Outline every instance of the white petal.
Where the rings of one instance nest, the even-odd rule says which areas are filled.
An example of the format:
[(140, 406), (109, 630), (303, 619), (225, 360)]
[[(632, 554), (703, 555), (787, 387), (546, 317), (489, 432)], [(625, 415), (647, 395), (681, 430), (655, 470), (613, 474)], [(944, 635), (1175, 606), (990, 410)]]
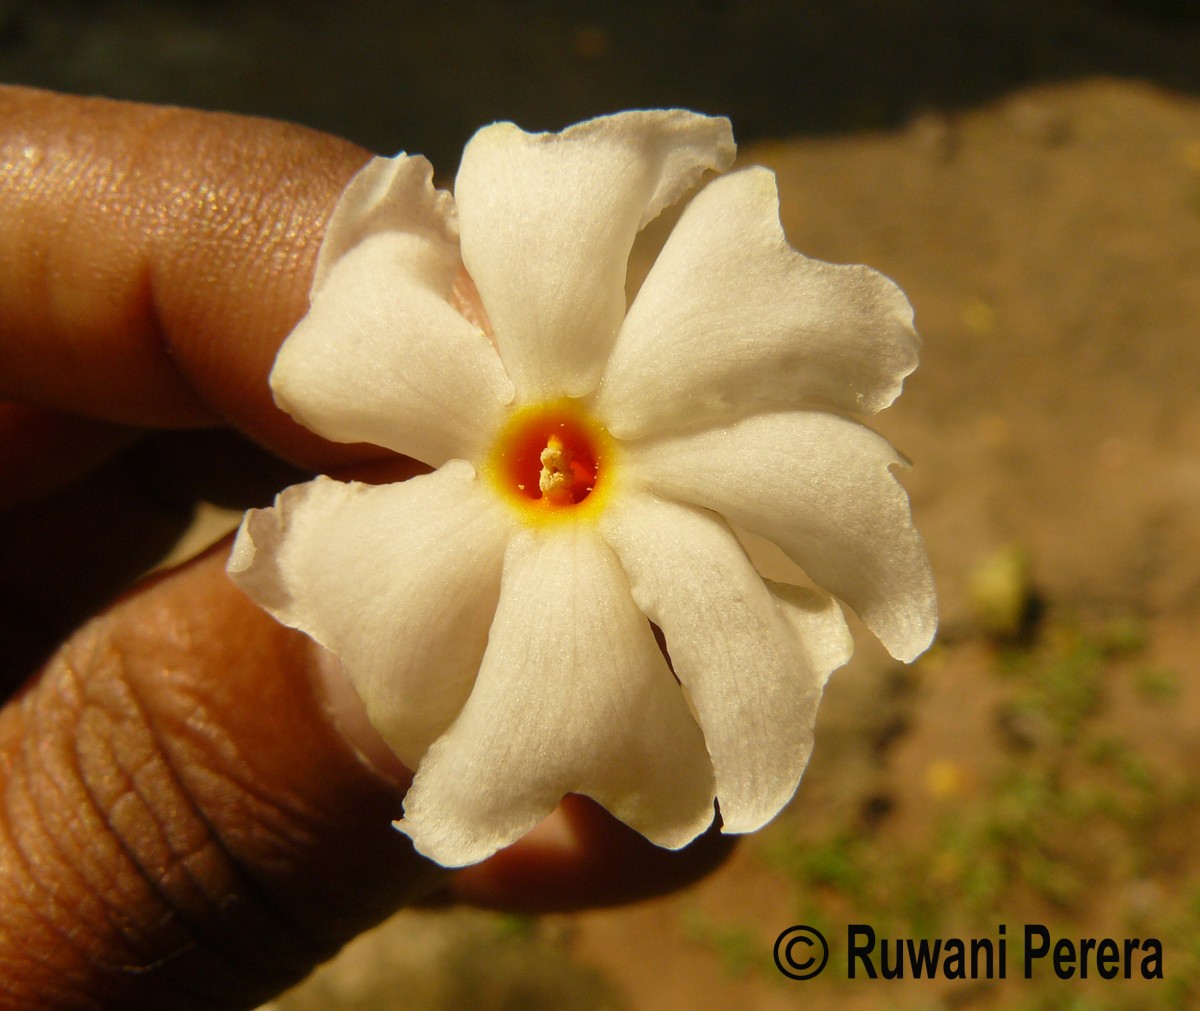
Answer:
[(807, 658), (809, 666), (824, 685), (832, 672), (848, 662), (853, 652), (853, 640), (840, 607), (831, 595), (809, 587), (777, 583), (763, 580), (793, 631)]
[(459, 263), (449, 196), (434, 189), (424, 159), (373, 160), (352, 182), (336, 209), (321, 252), (310, 311), (283, 343), (270, 378), (277, 402), (305, 426), (333, 441), (374, 443), (437, 466), (453, 457), (480, 458), (514, 393), (493, 346), (478, 328), (466, 321), (447, 301)]
[(449, 867), (473, 863), (512, 843), (544, 818), (567, 792), (587, 794), (658, 845), (677, 849), (697, 836), (713, 821), (712, 770), (699, 729), (655, 642), (648, 620), (637, 610), (617, 559), (591, 528), (570, 524), (554, 530), (527, 532), (513, 539), (505, 563), (500, 600), (477, 683), (458, 720), (426, 753), (405, 803), (405, 818), (399, 824), (422, 853)]
[(410, 235), (386, 234), (370, 238), (338, 260), (308, 314), (286, 340), (277, 357), (270, 381), (278, 403), (306, 427), (333, 441), (373, 443), (436, 466), (452, 458), (481, 459), (501, 422), (514, 391), (489, 340), (455, 311), (422, 273), (422, 251)]
[(912, 309), (900, 289), (883, 275), (865, 266), (838, 266), (806, 257), (790, 248), (780, 226), (775, 178), (768, 169), (751, 168), (711, 182), (686, 208), (629, 311), (602, 382), (597, 410), (615, 436), (631, 437), (763, 408), (798, 407), (821, 400), (857, 412), (875, 412), (889, 405), (900, 392), (903, 379), (916, 368), (919, 341), (912, 325)]
[(510, 528), (509, 512), (481, 487), (469, 465), (456, 460), (433, 474), (390, 485), (347, 484), (324, 478), (284, 490), (273, 508), (248, 512), (228, 564), (231, 577), (251, 597), (284, 624), (301, 629), (335, 653), (363, 701), (373, 724), (405, 763), (414, 768), (429, 744), (449, 726), (466, 700), (479, 667), (498, 596), (503, 555)]
[(888, 469), (903, 462), (882, 437), (851, 421), (822, 412), (791, 412), (753, 416), (730, 426), (642, 444), (626, 444), (622, 468), (654, 490), (714, 510), (735, 523), (776, 543), (815, 582), (851, 606), (897, 659), (912, 660), (930, 644), (936, 627), (936, 600), (925, 548), (912, 524), (907, 495)]
[(434, 247), (439, 248), (456, 263), (458, 259), (458, 234), (453, 198), (449, 192), (434, 188), (432, 181), (432, 167), (425, 158), (402, 153), (392, 158), (376, 157), (367, 162), (352, 179), (340, 196), (327, 225), (315, 268), (312, 292), (322, 287), (336, 262), (348, 251), (372, 235), (384, 233), (407, 233), (422, 236)]
[(809, 576), (774, 543), (733, 523), (731, 527), (758, 572), (766, 579), (780, 583), (813, 588)]
[(491, 321), (503, 361), (523, 400), (590, 393), (598, 379), (625, 312), (624, 282), (627, 261), (636, 231), (697, 182), (706, 169), (724, 170), (733, 160), (734, 148), (729, 121), (677, 110), (631, 112), (589, 120), (557, 134), (527, 134), (508, 122), (481, 129), (465, 149), (455, 188), (461, 227), (462, 255)]
[(839, 605), (829, 594), (811, 584), (809, 576), (774, 543), (731, 523), (732, 531), (793, 627), (809, 657), (812, 667), (826, 676), (849, 661), (853, 651), (853, 640)]
[(727, 524), (712, 514), (643, 494), (625, 496), (621, 504), (605, 513), (601, 529), (628, 572), (635, 602), (663, 631), (673, 667), (695, 710), (712, 760), (724, 831), (736, 833), (755, 831), (776, 815), (794, 793), (811, 751), (816, 710), (829, 669), (817, 667), (797, 633), (816, 632), (813, 654), (826, 656), (828, 628), (804, 606), (778, 603), (751, 564)]

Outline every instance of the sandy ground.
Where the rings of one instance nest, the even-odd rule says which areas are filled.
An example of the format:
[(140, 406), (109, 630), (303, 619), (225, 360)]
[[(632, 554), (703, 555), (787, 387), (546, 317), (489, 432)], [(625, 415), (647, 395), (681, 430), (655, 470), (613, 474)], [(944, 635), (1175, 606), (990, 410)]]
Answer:
[[(1137, 628), (1137, 644), (1098, 663), (1101, 700), (1086, 711), (1087, 727), (1123, 735), (1137, 754), (1183, 787), (1196, 779), (1200, 732), (1200, 396), (1200, 117), (1196, 17), (1189, 4), (869, 4), (666, 4), (617, 22), (566, 16), (545, 5), (518, 5), (552, 43), (539, 48), (507, 33), (476, 71), (508, 80), (505, 111), (530, 126), (555, 125), (604, 107), (672, 101), (733, 113), (745, 163), (762, 162), (778, 172), (784, 226), (797, 249), (831, 261), (872, 263), (909, 293), (925, 343), (921, 368), (877, 425), (915, 464), (903, 477), (933, 560), (943, 609), (940, 644), (915, 667), (903, 672), (861, 633), (857, 658), (833, 678), (820, 717), (815, 758), (794, 802), (777, 825), (745, 843), (727, 867), (687, 894), (641, 906), (534, 923), (464, 913), (403, 915), (281, 1008), (720, 1008), (1181, 1007), (1200, 1001), (1196, 956), (1183, 939), (1200, 935), (1200, 903), (1174, 902), (1175, 895), (1200, 895), (1200, 859), (1172, 841), (1194, 837), (1193, 806), (1164, 806), (1161, 823), (1132, 831), (1085, 867), (1104, 888), (1054, 904), (1014, 872), (1011, 898), (993, 900), (986, 913), (1015, 923), (1036, 916), (1062, 934), (1128, 930), (1133, 914), (1170, 936), (1167, 989), (1120, 981), (1078, 997), (1073, 989), (875, 982), (785, 981), (769, 962), (771, 941), (817, 902), (833, 926), (886, 910), (865, 897), (782, 870), (773, 855), (782, 839), (820, 839), (849, 824), (865, 860), (935, 849), (947, 816), (998, 801), (992, 776), (1019, 755), (1047, 756), (1038, 733), (1008, 719), (1015, 682), (996, 672), (1012, 650), (1035, 676), (1067, 629)], [(73, 34), (63, 4), (0, 6), (0, 63), (12, 78), (114, 93), (113, 50), (127, 60), (136, 96), (234, 107), (256, 77), (252, 40), (279, 28), (269, 5), (215, 5), (201, 32), (191, 5), (108, 5), (111, 19), (85, 18)], [(389, 128), (332, 108), (353, 105), (350, 83), (331, 93), (268, 91), (259, 112), (292, 115), (390, 149), (405, 130), (446, 165), (471, 127), (497, 114), (467, 79), (439, 78), (428, 68), (440, 57), (459, 62), (498, 15), (469, 19), (454, 39), (412, 10), (396, 96), (382, 102)], [(1013, 563), (1001, 585), (1042, 616), (1014, 646), (989, 628), (975, 586), (999, 557)], [(1145, 706), (1129, 686), (1163, 671), (1175, 685), (1168, 706)], [(173, 44), (151, 56), (116, 37), (132, 22)], [(750, 55), (709, 64), (723, 18)], [(170, 84), (171, 52), (225, 74)], [(667, 70), (651, 76), (647, 51), (668, 35), (691, 60), (663, 50)], [(566, 71), (571, 86), (547, 100), (545, 78)], [(438, 98), (444, 117), (413, 112)], [(350, 4), (352, 27), (373, 6)]]

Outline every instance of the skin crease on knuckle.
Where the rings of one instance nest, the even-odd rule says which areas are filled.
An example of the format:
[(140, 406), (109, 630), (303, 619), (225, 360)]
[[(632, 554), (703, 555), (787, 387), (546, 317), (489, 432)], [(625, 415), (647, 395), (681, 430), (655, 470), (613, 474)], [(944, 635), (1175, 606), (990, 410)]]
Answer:
[(0, 248), (0, 279), (8, 296), (0, 304), (0, 396), (127, 425), (179, 427), (228, 422), (291, 460), (317, 468), (380, 454), (332, 446), (301, 428), (272, 403), (266, 379), (280, 341), (304, 312), (317, 246), (336, 196), (369, 154), (350, 143), (297, 126), (265, 120), (61, 96), (0, 86), (0, 214), (6, 237)]
[[(219, 550), (124, 601), (82, 629), (0, 719), (0, 766), (4, 771), (0, 839), (0, 1008), (153, 1006), (161, 1009), (251, 1006), (302, 976), (356, 932), (386, 915), (428, 873), (388, 821), (399, 802), (398, 787), (365, 775), (357, 757), (336, 737), (307, 687), (305, 643), (242, 600), (225, 582)], [(377, 897), (363, 909), (368, 880)], [(226, 671), (220, 680), (203, 675), (205, 668)], [(197, 578), (208, 593), (197, 598)]]

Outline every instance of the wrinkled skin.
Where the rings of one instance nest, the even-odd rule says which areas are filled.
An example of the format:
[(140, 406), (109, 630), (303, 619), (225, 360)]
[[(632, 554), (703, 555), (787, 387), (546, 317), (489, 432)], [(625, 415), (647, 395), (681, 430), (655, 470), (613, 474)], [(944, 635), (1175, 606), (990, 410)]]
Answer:
[(0, 531), (0, 684), (11, 699), (0, 715), (0, 1006), (230, 1008), (252, 1006), (298, 979), (358, 932), (408, 901), (463, 901), (516, 910), (564, 909), (626, 901), (684, 885), (720, 862), (730, 844), (712, 833), (678, 854), (658, 850), (587, 802), (572, 797), (526, 841), (453, 876), (418, 857), (391, 824), (409, 779), (366, 728), (336, 676), (322, 678), (308, 639), (275, 623), (231, 586), (224, 572), (227, 542), (175, 570), (151, 577), (107, 604), (176, 532), (160, 503), (185, 475), (216, 474), (227, 489), (247, 470), (259, 503), (302, 470), (396, 477), (412, 466), (370, 447), (331, 445), (302, 429), (274, 406), (265, 380), (279, 344), (302, 313), (325, 220), (340, 189), (369, 155), (337, 139), (274, 122), (0, 89)]

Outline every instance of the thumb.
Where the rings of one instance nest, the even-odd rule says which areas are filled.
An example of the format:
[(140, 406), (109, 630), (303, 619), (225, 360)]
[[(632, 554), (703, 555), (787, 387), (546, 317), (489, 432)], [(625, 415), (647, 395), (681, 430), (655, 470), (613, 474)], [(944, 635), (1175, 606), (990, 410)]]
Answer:
[(310, 644), (251, 605), (224, 576), (225, 551), (215, 551), (157, 581), (84, 626), (50, 661), (41, 674), (0, 716), (0, 965), (0, 1006), (208, 1008), (254, 1004), (297, 980), (352, 936), (439, 880), (439, 870), (416, 855), (390, 822), (400, 811), (404, 783), (373, 770), (339, 733), (313, 685)]

